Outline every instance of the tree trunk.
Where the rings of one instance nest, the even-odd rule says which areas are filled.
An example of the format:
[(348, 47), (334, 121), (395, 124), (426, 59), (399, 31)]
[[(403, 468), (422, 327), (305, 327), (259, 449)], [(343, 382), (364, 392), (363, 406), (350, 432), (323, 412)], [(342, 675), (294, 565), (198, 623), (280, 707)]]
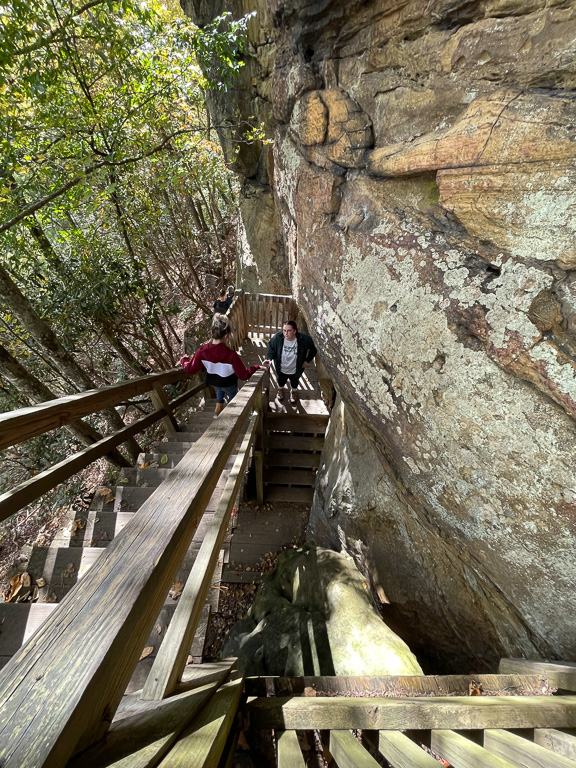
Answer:
[(136, 373), (141, 376), (149, 374), (151, 371), (140, 363), (130, 350), (124, 344), (117, 336), (112, 328), (107, 325), (104, 321), (98, 321), (104, 337), (110, 345), (118, 354), (123, 361)]
[[(94, 389), (95, 385), (60, 342), (51, 327), (36, 312), (28, 300), (14, 282), (5, 268), (0, 263), (0, 295), (2, 299), (36, 340), (46, 355), (54, 364), (74, 385), (78, 391)], [(108, 409), (104, 414), (107, 421), (114, 431), (121, 429), (125, 426), (123, 421), (114, 409)], [(126, 442), (126, 447), (131, 458), (135, 461), (141, 450), (137, 442), (132, 438)]]
[[(0, 345), (0, 374), (6, 378), (18, 392), (20, 396), (26, 400), (28, 404), (35, 404), (57, 399), (56, 395), (44, 384), (32, 374), (15, 358), (4, 348)], [(91, 445), (102, 439), (102, 435), (81, 419), (64, 426), (77, 440), (86, 445)], [(113, 449), (105, 458), (116, 468), (126, 467), (130, 465), (117, 449)]]

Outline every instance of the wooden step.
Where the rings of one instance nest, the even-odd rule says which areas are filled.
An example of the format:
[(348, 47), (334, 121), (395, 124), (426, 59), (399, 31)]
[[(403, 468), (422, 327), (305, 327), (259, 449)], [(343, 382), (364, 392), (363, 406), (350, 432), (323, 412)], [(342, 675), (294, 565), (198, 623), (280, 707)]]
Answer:
[[(173, 441), (157, 444), (154, 448), (154, 453), (161, 453), (167, 449), (171, 453), (180, 453), (183, 455), (189, 451), (194, 446), (196, 439), (192, 441)], [(201, 437), (202, 435), (197, 436)]]
[(7, 662), (44, 622), (56, 607), (56, 603), (0, 603), (0, 667), (4, 666)]
[(322, 451), (324, 444), (324, 437), (296, 436), (289, 433), (281, 434), (275, 433), (266, 437), (265, 442), (265, 446), (268, 450), (277, 451), (299, 450), (314, 451)]
[(187, 433), (194, 433), (200, 431), (205, 431), (213, 422), (216, 417), (216, 414), (209, 415), (210, 416), (196, 422), (187, 424), (182, 424), (178, 433), (175, 433), (181, 435)]
[(294, 486), (314, 486), (316, 477), (316, 472), (312, 470), (300, 469), (268, 469), (264, 474), (264, 483), (271, 485)]
[(214, 420), (212, 419), (210, 422), (202, 425), (191, 426), (185, 431), (169, 431), (165, 432), (163, 437), (167, 442), (194, 441), (198, 439), (212, 424)]
[(134, 516), (134, 512), (103, 512), (91, 513), (85, 529), (84, 546), (89, 547), (106, 547), (120, 532), (124, 527)]
[(175, 452), (171, 451), (170, 453), (142, 453), (138, 455), (138, 466), (145, 468), (157, 468), (172, 469), (182, 460), (183, 454), (179, 452)]
[(114, 512), (133, 512), (139, 509), (142, 505), (152, 494), (156, 489), (153, 487), (141, 487), (125, 485), (118, 485), (115, 490)]
[(165, 468), (150, 468), (134, 467), (122, 469), (117, 484), (123, 484), (140, 487), (155, 487), (159, 486), (172, 470)]
[(294, 432), (308, 434), (324, 434), (328, 423), (329, 415), (311, 414), (302, 414), (274, 413), (270, 412), (265, 414), (264, 423), (264, 430), (270, 431)]
[(264, 453), (264, 464), (265, 468), (276, 467), (297, 467), (316, 468), (320, 466), (321, 453), (296, 453), (273, 451)]
[(102, 553), (102, 548), (86, 548), (79, 546), (75, 547), (33, 547), (27, 568), (34, 581), (43, 578), (47, 584), (39, 590), (39, 603), (47, 602), (59, 602), (72, 588), (76, 583), (98, 559)]
[(282, 502), (305, 503), (312, 503), (314, 492), (314, 488), (274, 486), (265, 486), (264, 499), (267, 502)]

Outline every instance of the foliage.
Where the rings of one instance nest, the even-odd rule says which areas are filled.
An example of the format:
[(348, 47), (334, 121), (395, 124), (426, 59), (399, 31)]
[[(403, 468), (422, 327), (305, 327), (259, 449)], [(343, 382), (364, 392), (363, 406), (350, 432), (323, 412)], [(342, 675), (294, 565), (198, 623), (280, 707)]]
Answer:
[[(198, 321), (209, 315), (217, 285), (234, 282), (232, 242), (235, 207), (234, 183), (211, 136), (205, 109), (206, 89), (227, 87), (241, 66), (243, 44), (238, 38), (247, 21), (232, 22), (224, 15), (203, 31), (155, 0), (40, 0), (36, 3), (10, 0), (0, 10), (0, 261), (31, 306), (98, 386), (109, 383), (143, 366), (146, 370), (171, 367), (181, 355), (182, 316)], [(0, 343), (57, 395), (70, 392), (70, 383), (10, 305), (0, 295)], [(0, 483), (7, 487), (73, 451), (71, 437), (41, 437), (4, 455)], [(9, 410), (23, 403), (5, 371), (0, 371), (0, 410)], [(204, 76), (197, 59), (209, 67)]]

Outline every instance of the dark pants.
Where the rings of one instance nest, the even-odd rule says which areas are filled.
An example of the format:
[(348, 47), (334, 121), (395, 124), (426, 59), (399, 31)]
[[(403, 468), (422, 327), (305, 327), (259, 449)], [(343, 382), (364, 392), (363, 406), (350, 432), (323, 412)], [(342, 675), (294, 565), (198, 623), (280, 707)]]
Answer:
[(292, 388), (296, 389), (298, 385), (299, 379), (301, 374), (286, 374), (280, 371), (278, 371), (277, 375), (279, 387), (284, 387), (289, 378)]
[(238, 388), (237, 384), (224, 387), (215, 387), (216, 391), (216, 401), (221, 404), (225, 402), (225, 395), (227, 395), (229, 402), (237, 394)]

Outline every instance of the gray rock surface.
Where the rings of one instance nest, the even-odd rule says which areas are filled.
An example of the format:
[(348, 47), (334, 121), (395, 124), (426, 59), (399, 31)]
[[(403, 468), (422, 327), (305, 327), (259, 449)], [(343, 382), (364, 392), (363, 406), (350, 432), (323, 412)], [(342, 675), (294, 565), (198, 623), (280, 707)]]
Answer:
[[(575, 243), (576, 5), (572, 0), (386, 1), (231, 0), (226, 5), (237, 14), (256, 9), (250, 28), (251, 56), (230, 104), (261, 118), (274, 146), (273, 161), (243, 162), (241, 173), (268, 186), (265, 234), (253, 225), (246, 273), (250, 286), (273, 287), (274, 264), (285, 264), (278, 280), (288, 281), (322, 357), (324, 382), (331, 379), (340, 401), (313, 508), (310, 526), (317, 542), (350, 552), (386, 606), (422, 646), (435, 646), (447, 669), (491, 665), (499, 655), (526, 655), (572, 659), (576, 654), (576, 562), (574, 558), (576, 518), (576, 400)], [(264, 202), (257, 196), (245, 220), (257, 223)], [(209, 3), (187, 0), (190, 12), (207, 15)]]

